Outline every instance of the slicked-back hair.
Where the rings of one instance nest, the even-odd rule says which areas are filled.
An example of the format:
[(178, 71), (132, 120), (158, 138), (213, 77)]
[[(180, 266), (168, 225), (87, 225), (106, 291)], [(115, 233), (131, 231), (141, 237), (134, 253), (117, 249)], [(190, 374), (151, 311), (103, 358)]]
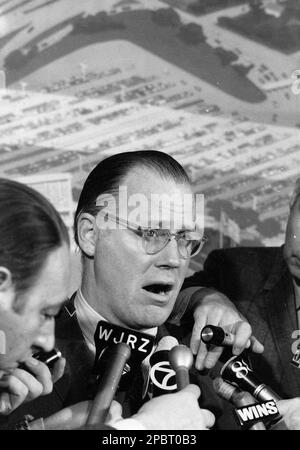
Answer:
[(85, 182), (81, 192), (74, 220), (74, 235), (76, 243), (78, 244), (77, 229), (78, 218), (82, 213), (87, 212), (95, 216), (100, 209), (96, 205), (96, 201), (99, 195), (108, 193), (113, 194), (119, 187), (122, 183), (122, 181), (129, 173), (133, 169), (139, 167), (148, 168), (162, 177), (173, 180), (178, 183), (186, 184), (190, 184), (189, 177), (183, 168), (174, 158), (167, 154), (159, 151), (151, 150), (135, 151), (116, 154), (101, 161), (91, 172)]
[(52, 251), (58, 249), (65, 243), (69, 246), (69, 237), (67, 229), (58, 213), (48, 200), (35, 190), (23, 184), (10, 180), (0, 178), (0, 266), (6, 267), (12, 273), (12, 279), (16, 293), (18, 294), (26, 292), (33, 284), (38, 277), (41, 270), (47, 258)]

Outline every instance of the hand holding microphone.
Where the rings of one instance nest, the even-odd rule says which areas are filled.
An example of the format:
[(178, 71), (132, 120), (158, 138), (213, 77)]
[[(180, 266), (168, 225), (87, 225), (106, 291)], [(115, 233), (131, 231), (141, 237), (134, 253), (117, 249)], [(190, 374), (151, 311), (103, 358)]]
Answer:
[[(40, 396), (49, 394), (53, 388), (53, 384), (63, 375), (66, 362), (65, 358), (61, 357), (61, 353), (55, 349), (50, 352), (42, 352), (33, 355), (28, 358), (21, 364), (9, 375), (0, 380), (0, 415), (7, 415), (19, 407), (22, 403), (31, 401)], [(53, 362), (53, 369), (51, 373), (47, 363), (47, 357)]]
[(224, 295), (212, 289), (201, 288), (192, 295), (193, 314), (194, 322), (190, 345), (191, 350), (195, 356), (195, 366), (197, 370), (212, 369), (215, 365), (223, 352), (224, 347), (220, 345), (210, 346), (201, 340), (201, 330), (206, 326), (211, 325), (221, 327), (234, 335), (234, 340), (232, 346), (232, 354), (237, 355), (250, 345), (252, 350), (257, 353), (263, 352), (263, 347), (252, 334), (252, 329), (246, 318), (241, 315), (232, 302)]
[[(245, 337), (242, 343), (241, 330), (243, 323), (241, 322), (234, 327), (231, 331), (229, 331), (222, 327), (208, 324), (202, 328), (201, 333), (201, 339), (205, 344), (223, 347), (230, 346), (234, 347), (232, 352), (237, 355), (241, 353), (245, 349), (252, 347), (253, 352), (261, 353), (263, 351), (263, 347), (257, 340), (254, 336), (250, 336), (246, 341)], [(238, 330), (241, 332), (238, 334)]]
[[(245, 391), (242, 391), (238, 388), (224, 381), (221, 377), (216, 377), (213, 382), (213, 386), (215, 391), (218, 395), (226, 400), (231, 402), (235, 407), (240, 408), (255, 404), (256, 400), (251, 394)], [(258, 421), (247, 427), (247, 429), (252, 430), (266, 430), (265, 424), (261, 421)], [(242, 427), (241, 421), (238, 422)]]
[(201, 339), (204, 343), (209, 344), (211, 344), (217, 346), (232, 346), (234, 342), (234, 334), (229, 332), (227, 332), (221, 327), (216, 326), (212, 325), (207, 325), (202, 329), (201, 334)]
[[(214, 425), (214, 415), (208, 410), (199, 408), (198, 399), (200, 392), (199, 387), (190, 384), (178, 392), (167, 394), (170, 390), (165, 390), (164, 395), (160, 395), (144, 404), (137, 414), (128, 419), (122, 419), (119, 407), (115, 421), (108, 424), (117, 429), (137, 429), (136, 424), (146, 429), (153, 430), (199, 430), (208, 429)], [(92, 426), (97, 427), (102, 422), (107, 411), (103, 411), (103, 405), (109, 404), (118, 382), (110, 383), (108, 375), (105, 371), (107, 382), (101, 378), (102, 383), (93, 402), (84, 402), (67, 408), (46, 419), (43, 424), (44, 429), (72, 429), (82, 427), (88, 429)], [(180, 381), (183, 373), (189, 369), (193, 359), (189, 350), (184, 346), (179, 346), (177, 340), (170, 335), (161, 340), (156, 350), (150, 358), (151, 369), (158, 379), (159, 368), (166, 375), (168, 379), (175, 378), (175, 373), (170, 366), (168, 358), (169, 350), (174, 347), (175, 363), (175, 370), (178, 370)], [(128, 349), (119, 348), (122, 357), (116, 357), (120, 375), (128, 357)], [(32, 424), (32, 429), (41, 429), (40, 420)], [(185, 375), (179, 384), (183, 386), (188, 380)], [(114, 374), (113, 364), (110, 357), (108, 365)], [(171, 382), (171, 391), (176, 389), (176, 383)], [(89, 415), (88, 419), (85, 423), (85, 417)]]

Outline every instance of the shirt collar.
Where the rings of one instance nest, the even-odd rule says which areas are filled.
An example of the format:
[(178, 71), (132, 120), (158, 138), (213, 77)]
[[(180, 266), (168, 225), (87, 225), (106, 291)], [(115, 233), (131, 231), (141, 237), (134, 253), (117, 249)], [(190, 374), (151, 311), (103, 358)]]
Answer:
[[(89, 348), (95, 353), (95, 349), (94, 336), (98, 322), (103, 320), (104, 321), (108, 321), (93, 309), (85, 299), (82, 293), (81, 289), (79, 289), (76, 294), (74, 301), (74, 305), (76, 312), (78, 322), (85, 340)], [(144, 333), (146, 333), (152, 336), (156, 336), (159, 328), (155, 327), (150, 329), (144, 330), (140, 330)]]

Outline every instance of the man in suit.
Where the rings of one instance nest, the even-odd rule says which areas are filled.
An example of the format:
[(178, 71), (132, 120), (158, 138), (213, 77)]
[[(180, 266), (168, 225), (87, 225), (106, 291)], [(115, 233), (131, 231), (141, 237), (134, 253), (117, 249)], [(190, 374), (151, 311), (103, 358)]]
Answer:
[[(115, 325), (147, 333), (155, 337), (157, 343), (163, 335), (173, 334), (181, 339), (183, 332), (178, 326), (181, 309), (173, 312), (172, 320), (167, 323), (188, 267), (190, 257), (196, 255), (203, 243), (203, 231), (195, 220), (196, 207), (189, 180), (182, 167), (172, 158), (166, 154), (154, 151), (143, 151), (118, 154), (101, 161), (89, 175), (81, 192), (74, 220), (75, 239), (82, 253), (82, 286), (65, 305), (56, 324), (56, 344), (68, 361), (66, 374), (55, 386), (53, 394), (46, 399), (39, 399), (29, 406), (27, 412), (35, 416), (48, 416), (67, 406), (95, 398), (96, 376), (93, 371), (95, 356), (94, 334), (99, 321), (104, 320)], [(142, 403), (142, 393), (145, 381), (139, 371), (129, 377), (130, 383), (118, 395), (118, 400), (122, 403), (124, 416), (127, 417), (138, 410)], [(201, 377), (201, 403), (218, 415), (222, 410), (221, 401), (214, 396), (210, 380)], [(241, 318), (235, 308), (226, 305), (227, 317), (242, 324), (236, 335), (240, 342), (241, 349), (245, 347), (250, 335), (250, 327)], [(199, 383), (198, 372), (194, 370), (195, 381)], [(224, 311), (219, 304), (218, 311)]]
[[(49, 202), (37, 192), (26, 186), (10, 180), (0, 179), (0, 412), (3, 420), (1, 426), (5, 428), (15, 409), (23, 402), (28, 402), (34, 398), (51, 392), (53, 383), (50, 372), (47, 366), (32, 356), (37, 350), (50, 351), (54, 345), (54, 317), (59, 311), (67, 295), (70, 272), (69, 237), (68, 232), (58, 213)], [(214, 419), (212, 413), (200, 409), (197, 400), (200, 394), (199, 387), (191, 385), (177, 395), (161, 398), (157, 401), (148, 402), (129, 423), (130, 425), (150, 427), (161, 424), (203, 429), (212, 426)], [(83, 338), (79, 328), (72, 335), (72, 324), (76, 325), (71, 312), (69, 323), (63, 322), (66, 326), (70, 325), (69, 346), (65, 345), (66, 353), (79, 352), (78, 361), (85, 350), (79, 343)], [(84, 405), (76, 405), (75, 409), (62, 411), (56, 424), (61, 425), (62, 418), (69, 424), (69, 414), (76, 415), (77, 427), (84, 424)], [(45, 411), (47, 416), (60, 393), (63, 397), (64, 392), (59, 389), (45, 399)], [(40, 420), (33, 423), (27, 418), (18, 426), (24, 429), (40, 429), (43, 424)], [(113, 417), (118, 420), (118, 429), (128, 427), (128, 421), (121, 420), (120, 414), (116, 410)], [(62, 357), (59, 366), (54, 368), (57, 377), (63, 373), (60, 366), (66, 362)], [(98, 423), (96, 429), (108, 429), (105, 425)], [(68, 389), (65, 378), (64, 387)], [(76, 363), (73, 371), (76, 373)], [(45, 426), (50, 424), (45, 420)], [(182, 408), (183, 403), (186, 409)]]
[[(56, 344), (67, 360), (66, 373), (56, 385), (52, 394), (47, 399), (39, 399), (29, 406), (27, 412), (35, 417), (52, 415), (64, 407), (94, 398), (97, 386), (93, 370), (96, 350), (94, 336), (99, 321), (103, 320), (126, 329), (130, 328), (154, 336), (156, 341), (171, 331), (165, 324), (174, 306), (175, 301), (186, 273), (190, 257), (200, 251), (203, 241), (203, 229), (199, 229), (195, 220), (195, 201), (188, 178), (182, 167), (172, 158), (166, 154), (154, 151), (143, 151), (118, 154), (101, 161), (88, 176), (79, 199), (74, 222), (75, 239), (82, 253), (82, 282), (80, 288), (65, 305), (56, 325)], [(124, 417), (128, 417), (138, 411), (142, 404), (142, 393), (145, 381), (140, 370), (128, 377), (130, 382), (119, 394), (118, 399), (122, 404)], [(202, 401), (207, 395), (206, 389), (201, 396)], [(173, 426), (181, 427), (180, 421)]]
[[(257, 355), (253, 354), (251, 358), (255, 372), (261, 379), (283, 398), (296, 397), (300, 395), (300, 369), (297, 363), (297, 344), (299, 340), (299, 318), (296, 313), (300, 308), (300, 179), (298, 179), (290, 204), (290, 212), (287, 224), (285, 242), (284, 247), (272, 248), (234, 248), (212, 251), (205, 262), (203, 271), (196, 273), (185, 281), (184, 288), (189, 289), (194, 288), (190, 296), (182, 294), (191, 311), (198, 295), (203, 296), (205, 292), (201, 288), (198, 292), (195, 286), (204, 286), (216, 289), (234, 302), (244, 316), (249, 320), (255, 335), (264, 345), (265, 349), (263, 355)], [(203, 368), (202, 348), (205, 344), (200, 344), (198, 339), (198, 354), (197, 367)], [(197, 333), (204, 324), (198, 321), (194, 326)], [(210, 290), (208, 294), (218, 297), (218, 293)], [(215, 319), (211, 316), (210, 323), (214, 324)]]
[(49, 394), (52, 390), (53, 382), (63, 374), (65, 361), (62, 357), (57, 363), (52, 375), (46, 365), (31, 356), (39, 351), (47, 352), (54, 348), (54, 317), (62, 306), (67, 294), (70, 275), (69, 235), (60, 215), (44, 197), (34, 190), (20, 183), (5, 179), (0, 179), (0, 417), (0, 422), (6, 422), (8, 416), (24, 402), (28, 402), (39, 396)]

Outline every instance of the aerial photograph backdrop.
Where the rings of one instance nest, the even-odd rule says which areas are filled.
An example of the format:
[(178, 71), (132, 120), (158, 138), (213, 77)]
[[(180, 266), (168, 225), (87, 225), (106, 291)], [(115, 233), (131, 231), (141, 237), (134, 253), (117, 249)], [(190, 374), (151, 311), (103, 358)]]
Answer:
[(164, 151), (180, 162), (190, 176), (195, 193), (205, 194), (205, 233), (209, 239), (201, 254), (192, 262), (191, 269), (196, 270), (201, 266), (206, 255), (214, 248), (240, 245), (257, 246), (270, 246), (283, 244), (290, 197), (300, 166), (300, 0), (0, 0), (0, 176), (21, 181), (34, 187), (47, 196), (61, 213), (71, 233), (74, 210), (84, 181), (93, 167), (104, 158), (119, 152), (152, 149)]

